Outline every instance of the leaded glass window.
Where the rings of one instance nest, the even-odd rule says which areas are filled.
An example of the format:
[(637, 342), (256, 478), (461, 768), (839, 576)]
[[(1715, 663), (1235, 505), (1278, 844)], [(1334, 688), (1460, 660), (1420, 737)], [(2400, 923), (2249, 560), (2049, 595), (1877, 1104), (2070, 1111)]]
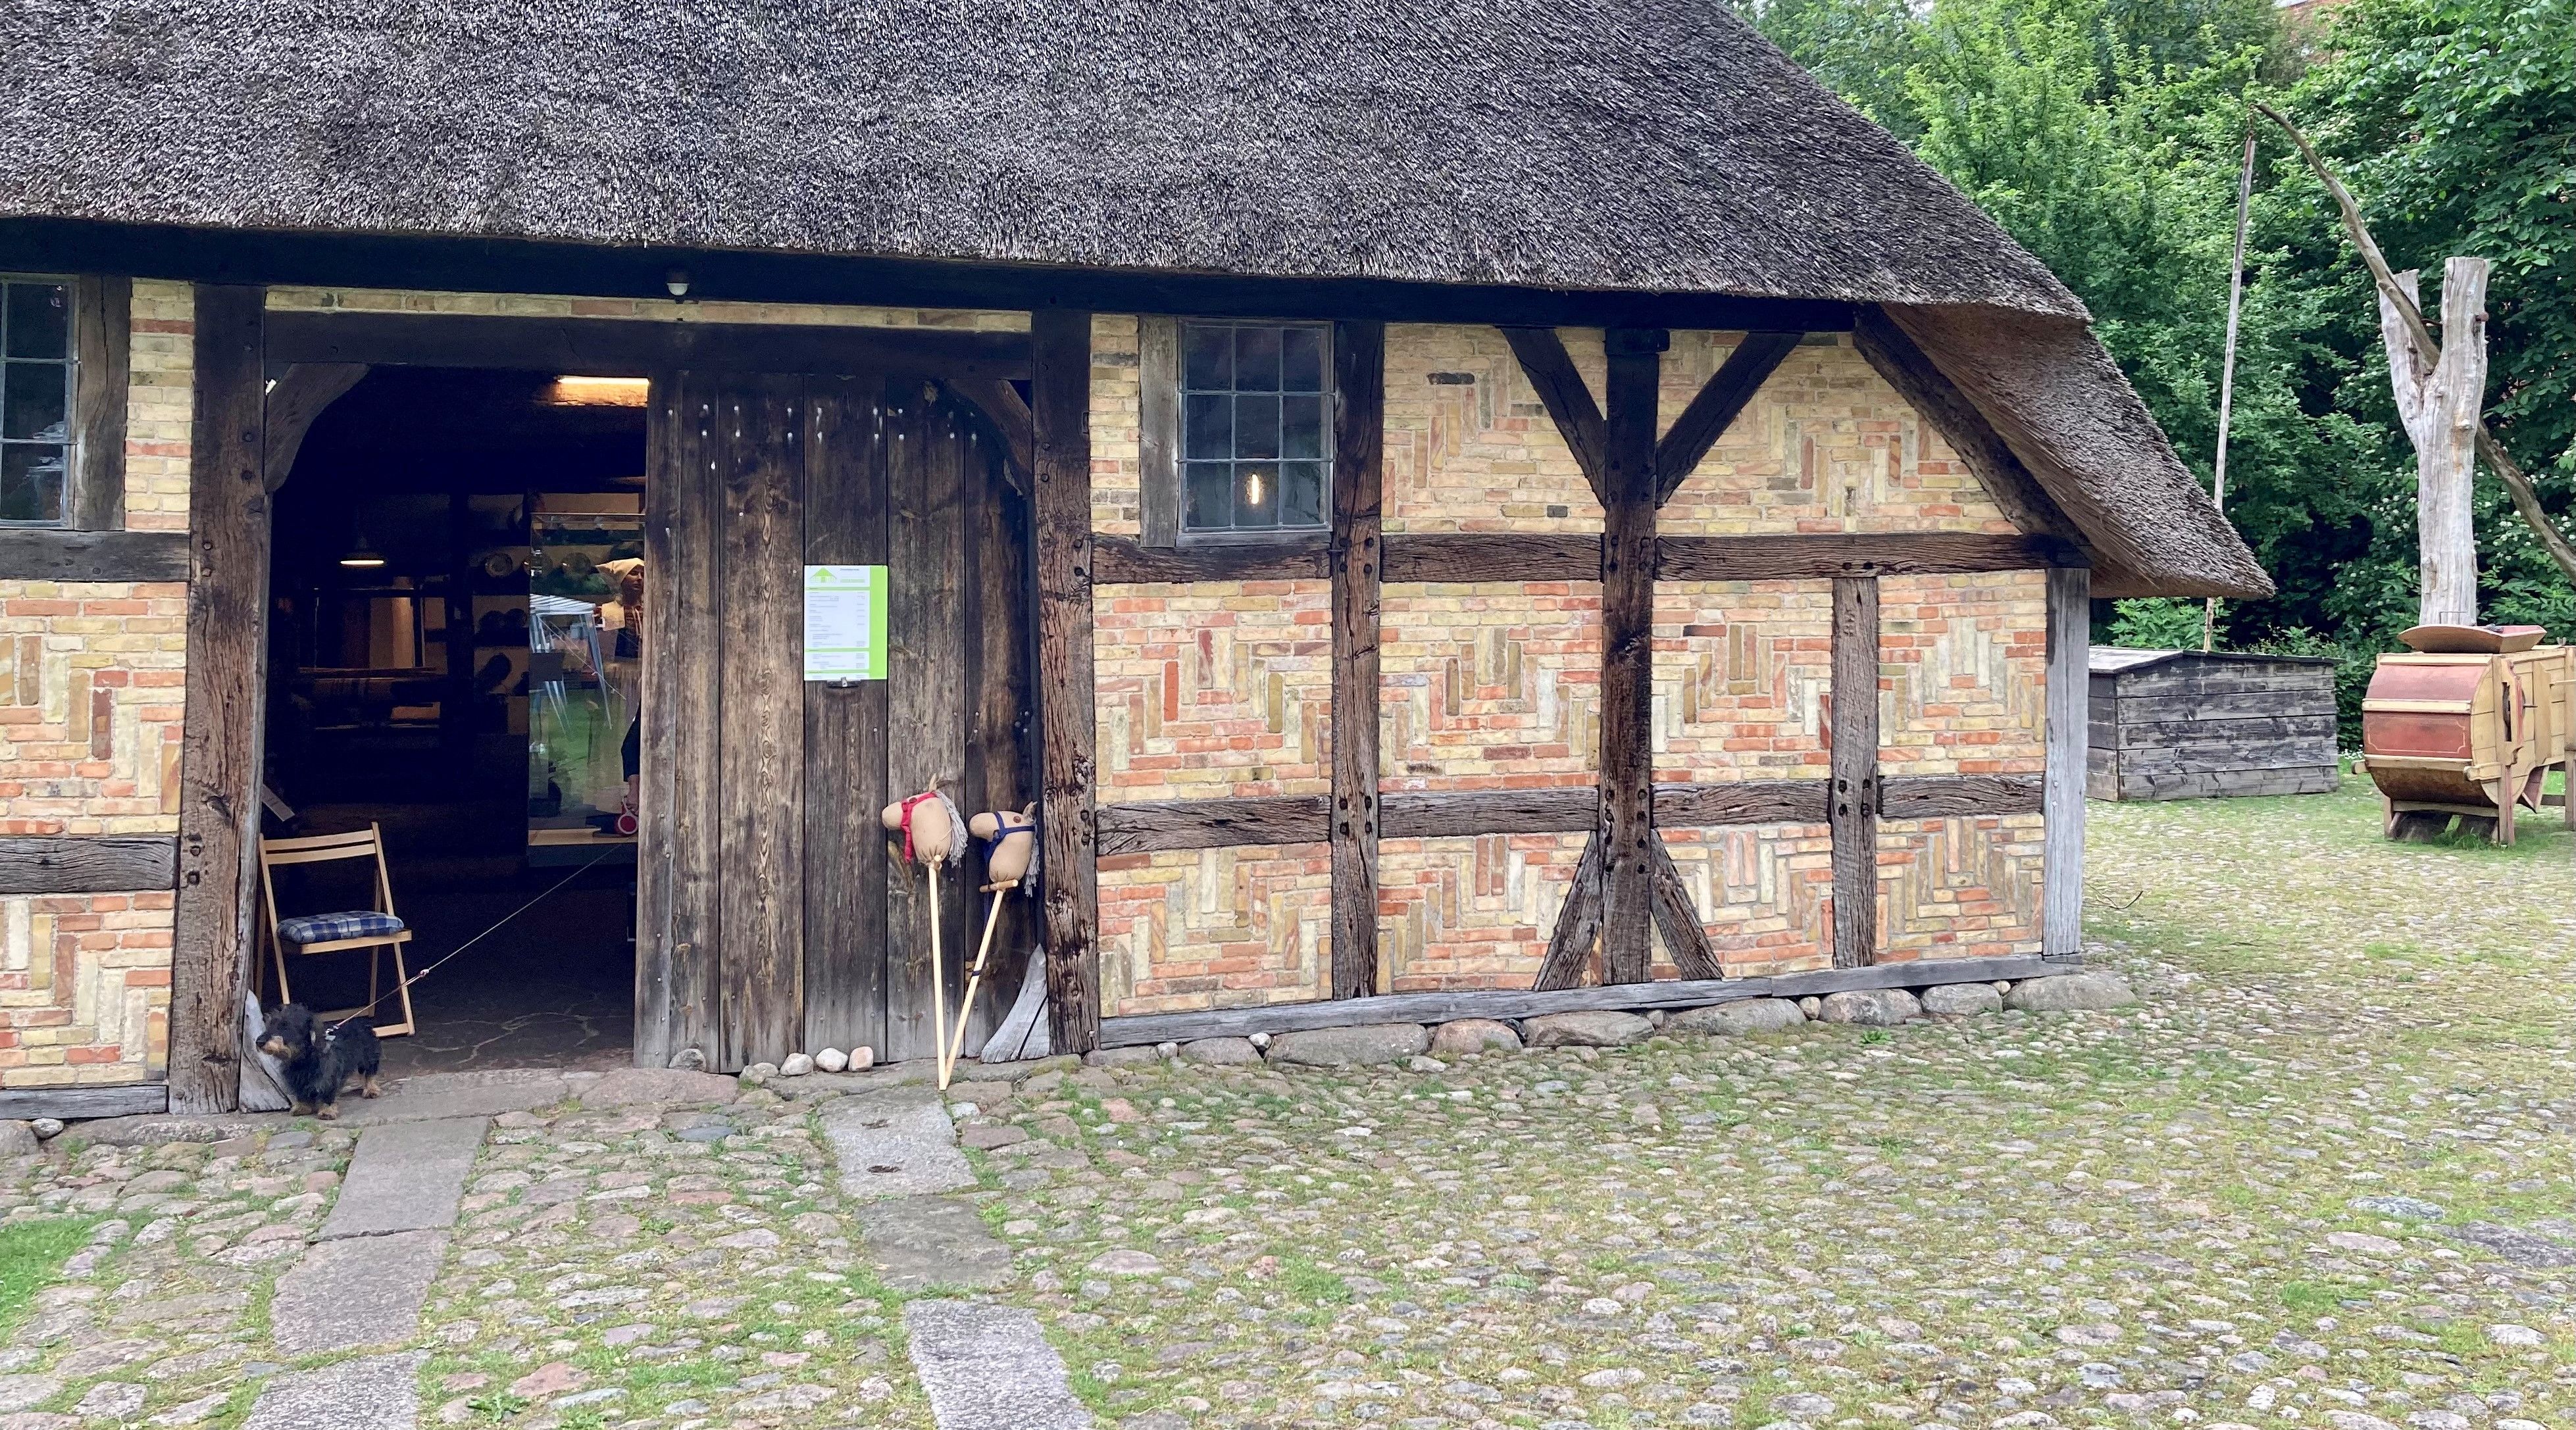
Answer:
[(1316, 530), (1324, 527), (1331, 454), (1329, 328), (1324, 325), (1190, 320), (1180, 325), (1181, 530), (1196, 534)]
[(71, 456), (73, 372), (72, 286), (67, 280), (10, 278), (0, 281), (0, 524), (60, 524), (65, 520), (67, 475)]

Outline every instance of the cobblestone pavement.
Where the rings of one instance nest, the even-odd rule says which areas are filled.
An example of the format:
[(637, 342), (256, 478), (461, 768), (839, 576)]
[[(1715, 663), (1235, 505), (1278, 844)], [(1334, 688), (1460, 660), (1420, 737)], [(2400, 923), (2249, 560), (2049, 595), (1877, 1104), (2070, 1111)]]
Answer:
[(2575, 841), (2554, 830), (2513, 851), (2386, 846), (2374, 837), (2375, 801), (2345, 797), (2094, 808), (2094, 910), (2144, 1001), (2119, 1013), (1985, 1015), (1875, 1030), (1815, 1023), (1764, 1037), (1660, 1038), (1641, 1047), (1480, 1055), (1442, 1070), (1090, 1069), (980, 1108), (966, 1135), (1014, 1185), (995, 1211), (1027, 1274), (1023, 1289), (1099, 1408), (1158, 1426), (1377, 1422), (1429, 1426), (2300, 1424), (2340, 1429), (2576, 1426), (2576, 1074), (2566, 980), (2576, 956)]
[[(1095, 1413), (1130, 1430), (1392, 1423), (1409, 1429), (2129, 1425), (2576, 1428), (2576, 1035), (2565, 988), (2576, 953), (2576, 839), (2550, 828), (2512, 851), (2379, 844), (2366, 797), (2094, 808), (2093, 925), (2143, 998), (2121, 1012), (1980, 1015), (1879, 1028), (1813, 1023), (1755, 1037), (1661, 1036), (1635, 1047), (1486, 1054), (1420, 1070), (1059, 1065), (961, 1084), (952, 1097), (981, 1186), (968, 1194), (1016, 1262), (992, 1299), (1033, 1311)], [(285, 1123), (219, 1144), (80, 1148), (79, 1130), (0, 1170), (0, 1216), (90, 1216), (96, 1238), (0, 1348), (0, 1430), (241, 1424), (259, 1391), (291, 1370), (382, 1367), (387, 1349), (418, 1351), (423, 1424), (541, 1430), (929, 1427), (932, 1414), (905, 1355), (903, 1299), (876, 1280), (820, 1125), (838, 1096), (890, 1076), (786, 1079), (719, 1108), (549, 1106), (495, 1118), (413, 1342), (283, 1361), (268, 1343), (271, 1286), (315, 1234), (350, 1158), (352, 1129)]]

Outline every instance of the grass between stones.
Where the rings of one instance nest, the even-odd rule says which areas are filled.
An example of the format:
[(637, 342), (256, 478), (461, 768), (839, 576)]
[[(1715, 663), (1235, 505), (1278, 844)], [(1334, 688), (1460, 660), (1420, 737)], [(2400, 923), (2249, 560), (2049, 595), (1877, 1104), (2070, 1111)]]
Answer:
[(87, 1243), (98, 1220), (94, 1217), (57, 1217), (0, 1226), (0, 1336), (12, 1331), (23, 1321), (38, 1290), (54, 1281), (66, 1261)]

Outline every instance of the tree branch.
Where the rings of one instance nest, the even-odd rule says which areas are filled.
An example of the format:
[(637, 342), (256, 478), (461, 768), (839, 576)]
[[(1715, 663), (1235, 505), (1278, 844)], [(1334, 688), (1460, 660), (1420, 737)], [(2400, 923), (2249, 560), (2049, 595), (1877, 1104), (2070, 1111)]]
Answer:
[[(2252, 107), (2286, 133), (2337, 204), (2344, 226), (2379, 288), (2402, 319), (2425, 371), (2437, 366), (2441, 351), (2424, 321), (2414, 294), (2403, 289), (2366, 227), (2355, 201), (2292, 121), (2273, 107), (2256, 100)], [(2529, 478), (2479, 418), (2475, 450), (2505, 484), (2519, 514), (2536, 534), (2547, 554), (2571, 582), (2576, 582), (2576, 551), (2542, 507)]]

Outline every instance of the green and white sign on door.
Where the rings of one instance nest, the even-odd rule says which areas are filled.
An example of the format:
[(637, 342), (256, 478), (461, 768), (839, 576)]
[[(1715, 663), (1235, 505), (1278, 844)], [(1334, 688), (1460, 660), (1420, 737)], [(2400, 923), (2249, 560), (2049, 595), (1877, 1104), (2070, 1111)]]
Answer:
[(888, 677), (887, 565), (807, 565), (804, 569), (804, 679), (808, 681), (882, 680)]

